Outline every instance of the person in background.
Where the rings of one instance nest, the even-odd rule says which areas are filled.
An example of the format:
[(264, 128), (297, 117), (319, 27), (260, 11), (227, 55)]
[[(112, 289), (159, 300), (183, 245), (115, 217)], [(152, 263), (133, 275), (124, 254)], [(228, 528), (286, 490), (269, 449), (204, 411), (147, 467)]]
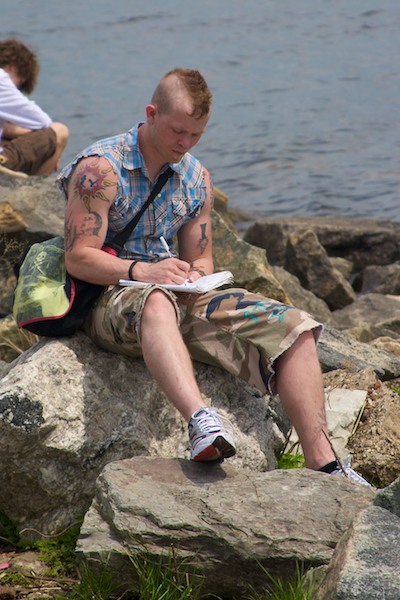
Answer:
[[(278, 394), (298, 434), (308, 468), (349, 477), (353, 482), (370, 485), (348, 465), (338, 465), (327, 435), (323, 382), (315, 344), (323, 327), (304, 311), (240, 288), (216, 290), (202, 294), (181, 294), (162, 288), (159, 284), (179, 284), (213, 272), (211, 217), (213, 204), (213, 187), (209, 172), (189, 151), (201, 139), (211, 115), (212, 95), (203, 77), (197, 70), (177, 68), (167, 73), (158, 84), (145, 111), (146, 119), (136, 124), (129, 132), (94, 143), (77, 156), (60, 174), (59, 181), (67, 201), (65, 223), (66, 266), (69, 273), (79, 279), (107, 286), (85, 323), (85, 331), (100, 348), (133, 357), (142, 356), (150, 372), (170, 401), (187, 422), (191, 449), (190, 458), (195, 461), (219, 460), (233, 456), (237, 452), (233, 436), (216, 410), (204, 402), (195, 377), (192, 360), (218, 366), (240, 377), (263, 393)], [(139, 210), (156, 180), (170, 166), (174, 173), (153, 203), (145, 212), (119, 256), (108, 254), (101, 249)], [(138, 280), (147, 284), (143, 287), (119, 287), (119, 279)]]
[(60, 169), (60, 157), (68, 141), (69, 133), (68, 129), (64, 124), (55, 122), (33, 101), (29, 100), (25, 94), (30, 94), (34, 89), (39, 75), (39, 65), (37, 57), (34, 52), (17, 39), (7, 39), (0, 42), (0, 171), (18, 177), (26, 177), (30, 175), (48, 175)]

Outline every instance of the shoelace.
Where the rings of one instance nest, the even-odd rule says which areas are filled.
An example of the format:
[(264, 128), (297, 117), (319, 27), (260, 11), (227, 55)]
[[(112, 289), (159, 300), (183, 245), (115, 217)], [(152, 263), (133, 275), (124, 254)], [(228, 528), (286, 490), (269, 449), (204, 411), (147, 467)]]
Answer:
[[(229, 420), (225, 417), (217, 413), (212, 409), (204, 410), (204, 412), (200, 415), (193, 419), (202, 431), (202, 433), (211, 433), (220, 428), (225, 429), (231, 433), (233, 432), (233, 427)], [(226, 423), (227, 427), (224, 427)]]

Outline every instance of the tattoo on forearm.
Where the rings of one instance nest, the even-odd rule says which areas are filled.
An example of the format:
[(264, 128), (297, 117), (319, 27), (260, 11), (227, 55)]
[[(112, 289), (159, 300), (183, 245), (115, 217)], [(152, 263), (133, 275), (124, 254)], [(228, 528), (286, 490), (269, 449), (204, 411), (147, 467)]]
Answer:
[(201, 231), (201, 237), (198, 242), (197, 245), (201, 252), (202, 255), (206, 249), (209, 242), (209, 240), (206, 234), (206, 224), (202, 224), (200, 225)]
[(89, 212), (87, 216), (84, 217), (79, 227), (72, 224), (71, 219), (66, 218), (65, 225), (65, 243), (67, 251), (71, 251), (76, 241), (80, 238), (88, 236), (98, 236), (102, 227), (102, 217), (96, 212)]

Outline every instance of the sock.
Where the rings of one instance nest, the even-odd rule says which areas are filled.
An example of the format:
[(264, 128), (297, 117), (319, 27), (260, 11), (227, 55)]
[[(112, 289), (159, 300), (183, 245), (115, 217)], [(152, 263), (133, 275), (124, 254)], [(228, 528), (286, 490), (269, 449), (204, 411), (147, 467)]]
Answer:
[(319, 471), (330, 474), (331, 473), (335, 470), (339, 468), (339, 465), (337, 461), (335, 460), (331, 462), (322, 467), (323, 468), (318, 469)]

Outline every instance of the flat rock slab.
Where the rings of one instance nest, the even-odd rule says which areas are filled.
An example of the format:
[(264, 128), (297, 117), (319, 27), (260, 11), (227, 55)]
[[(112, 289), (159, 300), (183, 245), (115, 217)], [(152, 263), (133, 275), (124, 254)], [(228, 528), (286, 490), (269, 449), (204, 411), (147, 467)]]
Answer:
[(250, 585), (261, 591), (266, 587), (266, 579), (257, 561), (275, 575), (285, 575), (293, 569), (296, 561), (303, 561), (307, 567), (328, 564), (336, 545), (356, 514), (371, 503), (376, 493), (368, 488), (351, 483), (344, 478), (318, 473), (305, 469), (259, 473), (236, 468), (228, 464), (205, 464), (176, 459), (137, 457), (108, 464), (97, 480), (95, 498), (85, 517), (77, 547), (79, 554), (90, 560), (98, 560), (100, 556), (111, 560), (114, 569), (121, 573), (122, 588), (136, 589), (133, 568), (127, 567), (127, 553), (139, 553), (144, 549), (154, 557), (167, 556), (173, 546), (175, 558), (190, 560), (191, 571), (204, 579), (203, 592), (229, 597), (244, 593)]

